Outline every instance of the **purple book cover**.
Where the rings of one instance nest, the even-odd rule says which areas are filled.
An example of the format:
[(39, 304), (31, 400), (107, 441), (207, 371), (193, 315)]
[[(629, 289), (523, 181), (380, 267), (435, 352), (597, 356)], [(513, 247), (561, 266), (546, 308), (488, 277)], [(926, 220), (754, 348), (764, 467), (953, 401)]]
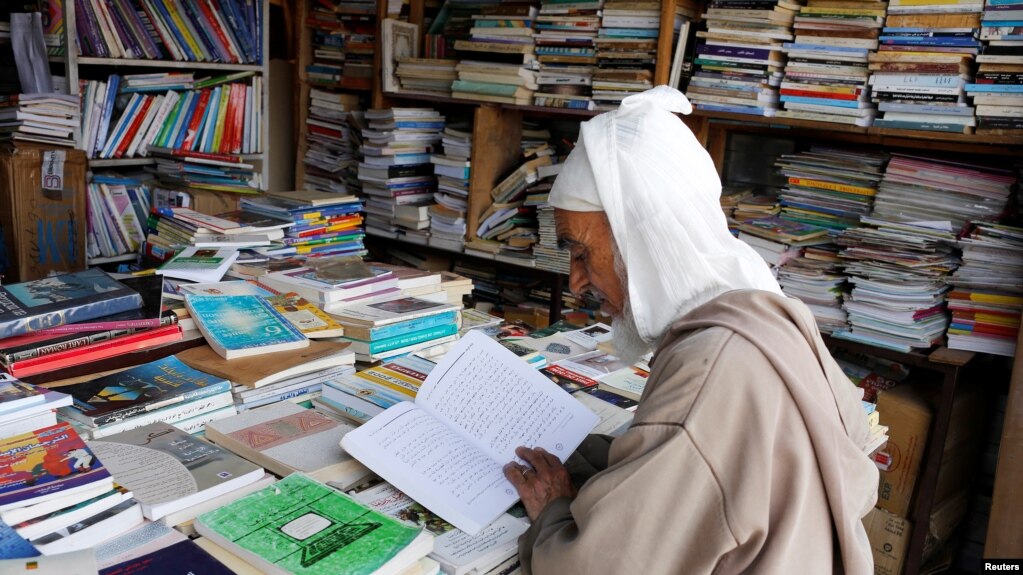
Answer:
[(0, 506), (27, 505), (48, 496), (110, 478), (110, 474), (69, 424), (60, 424), (0, 440)]

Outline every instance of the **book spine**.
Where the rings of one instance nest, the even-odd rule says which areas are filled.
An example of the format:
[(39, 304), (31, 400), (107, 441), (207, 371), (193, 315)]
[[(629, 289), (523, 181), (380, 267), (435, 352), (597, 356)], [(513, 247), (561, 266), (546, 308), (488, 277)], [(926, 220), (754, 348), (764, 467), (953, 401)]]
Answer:
[(9, 366), (9, 372), (16, 377), (24, 377), (100, 360), (129, 352), (179, 340), (181, 339), (181, 330), (175, 325), (142, 332), (81, 348), (53, 354), (20, 362)]
[(138, 415), (147, 413), (177, 403), (184, 403), (202, 399), (230, 391), (232, 384), (228, 381), (221, 381), (213, 385), (189, 391), (172, 399), (154, 403), (133, 406), (120, 410), (92, 417), (85, 416), (92, 422), (90, 425), (97, 427), (123, 421)]
[[(104, 428), (86, 428), (86, 432), (92, 440), (135, 429), (154, 423), (161, 422), (172, 424), (230, 406), (234, 404), (232, 395), (228, 393), (221, 393), (207, 397), (188, 401), (184, 400), (157, 410), (137, 414), (128, 419), (123, 419)], [(65, 414), (71, 410), (62, 410), (58, 412), (58, 417), (64, 416), (73, 421), (79, 421)]]
[(384, 352), (413, 345), (432, 340), (454, 335), (457, 331), (457, 325), (453, 324), (448, 324), (425, 330), (382, 340), (368, 342), (368, 353), (372, 354)]

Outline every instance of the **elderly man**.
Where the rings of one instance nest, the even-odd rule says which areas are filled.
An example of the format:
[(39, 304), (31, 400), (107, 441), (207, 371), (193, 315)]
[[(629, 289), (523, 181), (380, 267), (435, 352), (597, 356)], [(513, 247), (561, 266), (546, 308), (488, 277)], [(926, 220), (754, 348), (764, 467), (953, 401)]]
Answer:
[(538, 575), (596, 574), (873, 573), (871, 552), (861, 520), (875, 502), (878, 471), (862, 450), (869, 430), (856, 390), (829, 355), (807, 307), (784, 296), (763, 261), (747, 246), (731, 236), (719, 206), (720, 182), (709, 156), (674, 113), (690, 113), (691, 105), (679, 91), (660, 87), (624, 100), (619, 109), (582, 124), (579, 140), (551, 192), (560, 237), (572, 255), (570, 286), (574, 293), (591, 292), (612, 317), (617, 351), (628, 358), (655, 348), (652, 370), (631, 429), (601, 450), (590, 440), (582, 446), (599, 470), (576, 491), (565, 465), (545, 451), (520, 448), (518, 453), (530, 466), (509, 463), (504, 472), (518, 490), (533, 524), (519, 543), (523, 572)]

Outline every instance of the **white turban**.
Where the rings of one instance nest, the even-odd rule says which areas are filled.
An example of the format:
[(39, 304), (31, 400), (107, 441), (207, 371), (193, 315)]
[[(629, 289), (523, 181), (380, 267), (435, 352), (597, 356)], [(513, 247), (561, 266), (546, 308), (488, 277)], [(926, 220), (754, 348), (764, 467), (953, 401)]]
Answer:
[(605, 211), (628, 276), (628, 297), (640, 336), (649, 342), (655, 342), (676, 319), (721, 294), (735, 289), (758, 289), (783, 293), (764, 261), (753, 249), (731, 235), (719, 204), (721, 184), (710, 156), (675, 113), (691, 113), (691, 104), (681, 92), (666, 86), (661, 86), (624, 99), (617, 110), (602, 114), (582, 124), (579, 139), (553, 186), (549, 201), (555, 208), (583, 212)]

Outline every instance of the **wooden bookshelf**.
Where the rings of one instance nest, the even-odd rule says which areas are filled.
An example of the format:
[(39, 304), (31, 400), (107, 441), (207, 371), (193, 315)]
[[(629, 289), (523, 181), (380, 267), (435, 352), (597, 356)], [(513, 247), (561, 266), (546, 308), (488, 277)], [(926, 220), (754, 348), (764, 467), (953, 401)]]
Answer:
[(214, 70), (224, 72), (236, 72), (247, 71), (262, 72), (265, 67), (261, 65), (221, 63), (217, 62), (199, 62), (114, 58), (104, 58), (77, 56), (76, 59), (79, 66), (106, 66), (125, 67), (162, 68), (178, 70)]

